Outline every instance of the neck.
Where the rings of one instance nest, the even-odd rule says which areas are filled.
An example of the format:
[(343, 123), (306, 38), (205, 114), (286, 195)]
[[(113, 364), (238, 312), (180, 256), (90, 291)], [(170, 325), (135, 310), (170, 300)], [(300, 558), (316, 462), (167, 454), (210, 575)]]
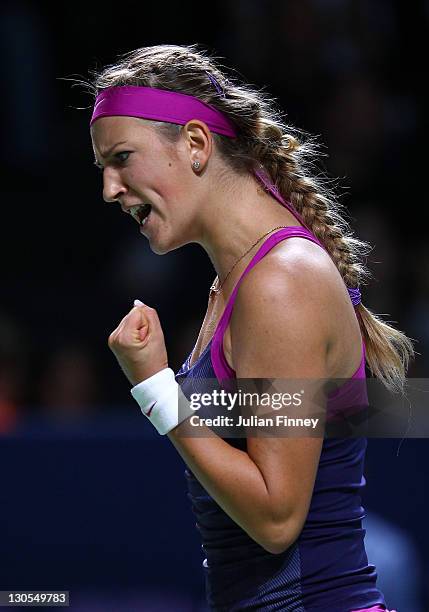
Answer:
[[(206, 198), (202, 211), (199, 235), (195, 241), (201, 245), (207, 253), (222, 284), (233, 266), (254, 243), (265, 234), (279, 226), (293, 226), (300, 225), (299, 221), (279, 202), (270, 194), (266, 192), (258, 181), (252, 174), (234, 179), (233, 187), (224, 184), (221, 188), (217, 188), (213, 195)], [(248, 254), (239, 261), (227, 278), (227, 284), (223, 288), (235, 283), (236, 279), (243, 271), (264, 240), (260, 240)]]

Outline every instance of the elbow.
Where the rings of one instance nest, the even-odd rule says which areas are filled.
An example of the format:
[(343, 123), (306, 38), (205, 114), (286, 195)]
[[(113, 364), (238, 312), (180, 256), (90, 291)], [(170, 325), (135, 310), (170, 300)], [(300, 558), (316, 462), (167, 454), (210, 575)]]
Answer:
[(264, 544), (263, 548), (269, 553), (274, 555), (278, 555), (283, 553), (289, 548), (289, 544), (270, 542), (265, 544)]
[(291, 546), (291, 542), (287, 541), (283, 539), (281, 540), (274, 540), (270, 540), (264, 541), (263, 548), (269, 553), (274, 555), (278, 555), (284, 553)]
[(293, 529), (290, 522), (285, 523), (276, 523), (268, 528), (267, 529), (263, 539), (262, 547), (268, 552), (275, 555), (281, 554), (288, 550), (298, 537), (299, 533)]

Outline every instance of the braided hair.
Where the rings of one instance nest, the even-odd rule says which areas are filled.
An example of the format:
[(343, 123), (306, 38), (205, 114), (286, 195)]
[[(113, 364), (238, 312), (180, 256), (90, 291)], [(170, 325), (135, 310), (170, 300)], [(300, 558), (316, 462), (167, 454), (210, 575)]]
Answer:
[[(365, 264), (366, 256), (371, 250), (371, 245), (355, 237), (347, 219), (348, 213), (336, 194), (335, 181), (317, 166), (324, 154), (316, 136), (286, 122), (284, 114), (278, 106), (276, 100), (264, 91), (240, 82), (229, 68), (222, 65), (219, 60), (197, 44), (189, 45), (158, 45), (140, 48), (123, 55), (118, 62), (107, 66), (100, 71), (92, 70), (90, 82), (81, 81), (95, 97), (103, 89), (111, 86), (134, 85), (159, 88), (191, 95), (209, 104), (229, 117), (237, 128), (237, 137), (233, 139), (214, 133), (212, 135), (219, 154), (232, 170), (240, 175), (251, 172), (258, 166), (262, 165), (285, 200), (290, 202), (303, 219), (307, 226), (325, 247), (347, 286), (353, 288), (368, 284), (371, 274)], [(412, 340), (361, 303), (355, 307), (366, 349), (366, 360), (371, 373), (391, 391), (403, 391), (409, 360), (415, 355)], [(165, 122), (149, 121), (171, 143), (178, 141), (181, 126)]]

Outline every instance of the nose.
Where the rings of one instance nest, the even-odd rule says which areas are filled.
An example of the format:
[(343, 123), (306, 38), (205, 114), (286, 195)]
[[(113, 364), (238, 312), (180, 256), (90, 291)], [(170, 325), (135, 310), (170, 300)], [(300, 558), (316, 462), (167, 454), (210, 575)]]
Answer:
[(120, 196), (127, 192), (127, 188), (120, 179), (120, 175), (111, 168), (105, 168), (103, 175), (103, 199), (106, 203), (115, 202), (119, 200)]

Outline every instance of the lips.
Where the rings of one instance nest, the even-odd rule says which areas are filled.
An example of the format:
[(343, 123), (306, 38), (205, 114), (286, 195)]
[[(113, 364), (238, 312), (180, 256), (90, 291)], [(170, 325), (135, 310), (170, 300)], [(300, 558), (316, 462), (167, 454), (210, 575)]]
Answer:
[(138, 210), (137, 214), (139, 218), (141, 225), (146, 218), (147, 218), (151, 211), (152, 207), (148, 202), (138, 209)]
[(148, 222), (148, 220), (150, 215), (150, 211), (149, 209), (149, 213), (144, 216), (140, 223), (140, 230), (144, 227), (145, 227)]
[(127, 211), (137, 222), (140, 226), (144, 224), (152, 209), (152, 206), (148, 203), (141, 205), (137, 205), (130, 207)]
[(144, 234), (146, 229), (150, 224), (151, 218), (152, 218), (150, 214), (146, 216), (140, 224), (139, 229), (141, 231), (139, 232)]

